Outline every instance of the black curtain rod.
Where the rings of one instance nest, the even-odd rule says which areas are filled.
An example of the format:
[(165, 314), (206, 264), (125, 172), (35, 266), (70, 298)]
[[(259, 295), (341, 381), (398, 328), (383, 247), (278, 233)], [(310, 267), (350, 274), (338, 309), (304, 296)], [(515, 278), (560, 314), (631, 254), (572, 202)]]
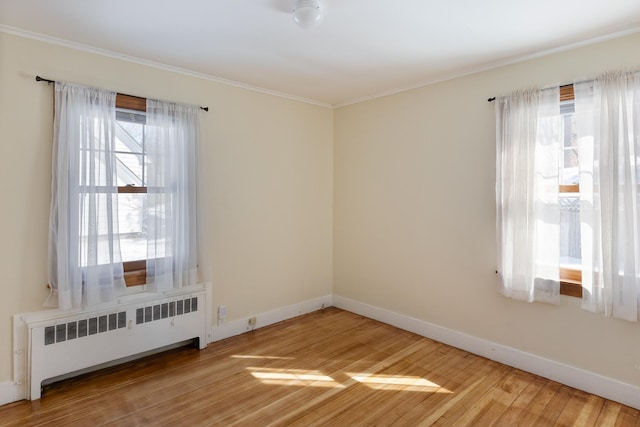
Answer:
[[(53, 80), (43, 78), (37, 75), (34, 79), (38, 82), (45, 82), (48, 84), (55, 83), (55, 81)], [(209, 111), (209, 107), (201, 107), (203, 106), (199, 107), (203, 110), (207, 112)]]
[[(541, 90), (548, 90), (556, 87), (560, 87), (561, 88), (567, 86), (574, 85), (582, 83), (591, 82), (595, 80), (595, 78), (591, 78), (593, 79), (586, 79), (572, 82), (568, 83), (550, 86), (542, 88)], [(636, 70), (632, 70), (627, 72), (624, 72), (624, 74), (634, 74), (638, 72), (640, 72), (640, 68)], [(490, 97), (492, 98), (488, 98), (488, 102), (492, 102), (496, 100), (496, 97)]]

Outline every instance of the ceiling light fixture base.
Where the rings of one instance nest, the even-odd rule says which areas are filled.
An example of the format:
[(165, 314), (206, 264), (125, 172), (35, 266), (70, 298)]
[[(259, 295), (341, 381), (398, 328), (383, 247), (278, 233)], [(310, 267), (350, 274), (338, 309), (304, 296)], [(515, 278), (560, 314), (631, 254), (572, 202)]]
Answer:
[(294, 0), (292, 13), (294, 22), (299, 26), (303, 28), (310, 28), (321, 22), (323, 18), (323, 9), (320, 0)]

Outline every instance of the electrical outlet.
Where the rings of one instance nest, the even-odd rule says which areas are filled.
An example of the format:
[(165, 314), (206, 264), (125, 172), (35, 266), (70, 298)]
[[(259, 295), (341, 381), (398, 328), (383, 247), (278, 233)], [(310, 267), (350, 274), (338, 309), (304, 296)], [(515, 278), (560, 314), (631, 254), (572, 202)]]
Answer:
[(251, 317), (248, 319), (247, 328), (252, 330), (255, 328), (257, 320), (258, 319), (254, 316), (255, 317)]
[(222, 325), (225, 323), (226, 319), (227, 310), (226, 309), (226, 305), (220, 305), (218, 308), (218, 325)]
[(635, 369), (640, 371), (640, 360), (638, 363), (637, 361), (634, 365), (634, 367)]

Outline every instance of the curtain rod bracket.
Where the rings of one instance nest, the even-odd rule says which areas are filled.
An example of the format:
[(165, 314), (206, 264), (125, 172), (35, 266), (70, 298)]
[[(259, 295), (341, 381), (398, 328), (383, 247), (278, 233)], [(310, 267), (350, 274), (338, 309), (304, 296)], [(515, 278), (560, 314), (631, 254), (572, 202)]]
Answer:
[(495, 101), (496, 97), (490, 97), (492, 98), (488, 98), (488, 100), (486, 101), (491, 102)]

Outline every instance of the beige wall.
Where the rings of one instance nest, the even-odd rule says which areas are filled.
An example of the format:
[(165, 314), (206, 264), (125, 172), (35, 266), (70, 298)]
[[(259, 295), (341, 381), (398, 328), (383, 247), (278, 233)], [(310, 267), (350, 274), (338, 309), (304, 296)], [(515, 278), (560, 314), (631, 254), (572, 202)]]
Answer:
[(576, 298), (562, 297), (561, 305), (529, 304), (506, 299), (497, 293), (494, 195), (495, 151), (494, 106), (486, 98), (535, 85), (544, 86), (592, 77), (602, 71), (640, 65), (640, 34), (557, 54), (338, 109), (334, 116), (334, 294), (342, 296), (436, 324), (640, 386), (640, 371), (634, 369), (634, 363), (640, 362), (640, 324), (606, 318), (582, 311)]
[(136, 95), (209, 106), (210, 112), (202, 114), (203, 140), (199, 150), (200, 265), (202, 278), (213, 283), (214, 307), (222, 303), (227, 305), (229, 321), (329, 294), (332, 290), (333, 112), (329, 109), (210, 81), (6, 34), (0, 32), (0, 182), (3, 206), (0, 212), (0, 263), (2, 295), (0, 301), (0, 383), (11, 380), (12, 348), (11, 315), (40, 309), (45, 297), (48, 217), (50, 186), (53, 97), (52, 87), (34, 81), (36, 75), (101, 87)]

